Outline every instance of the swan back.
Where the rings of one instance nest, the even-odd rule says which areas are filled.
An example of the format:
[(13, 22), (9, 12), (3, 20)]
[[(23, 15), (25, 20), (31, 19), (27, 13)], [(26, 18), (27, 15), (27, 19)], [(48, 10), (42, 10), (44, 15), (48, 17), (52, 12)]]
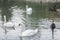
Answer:
[(34, 32), (37, 33), (38, 31), (38, 29), (35, 29)]
[(29, 29), (25, 31), (24, 31), (22, 36), (30, 36), (35, 35), (38, 31), (38, 29), (32, 30), (33, 29)]

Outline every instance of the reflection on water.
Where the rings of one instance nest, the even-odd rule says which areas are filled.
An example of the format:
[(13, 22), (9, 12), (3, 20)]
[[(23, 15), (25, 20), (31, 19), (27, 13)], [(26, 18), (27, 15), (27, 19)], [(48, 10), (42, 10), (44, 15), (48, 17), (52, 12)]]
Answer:
[(19, 10), (21, 9), (14, 7), (16, 8), (13, 8), (11, 13), (12, 13), (11, 21), (17, 23), (19, 22), (20, 24), (22, 22), (21, 18), (23, 17), (23, 13), (21, 11), (23, 10)]

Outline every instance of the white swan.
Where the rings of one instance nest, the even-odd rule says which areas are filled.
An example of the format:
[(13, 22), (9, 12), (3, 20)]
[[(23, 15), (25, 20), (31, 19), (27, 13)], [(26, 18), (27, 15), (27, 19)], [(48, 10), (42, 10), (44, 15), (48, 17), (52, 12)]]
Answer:
[(32, 8), (31, 7), (27, 9), (27, 14), (30, 14), (28, 15), (32, 14)]
[(3, 26), (10, 27), (14, 26), (15, 25), (11, 22), (7, 22), (3, 24), (5, 25)]
[(27, 4), (26, 6), (26, 11), (22, 11), (22, 12), (26, 12), (26, 14), (31, 15), (32, 13), (32, 8), (30, 6), (29, 9)]
[(6, 22), (6, 15), (4, 15), (4, 26), (7, 27), (13, 27), (15, 25), (11, 22)]
[(32, 7), (28, 8), (28, 5), (26, 5), (26, 13), (30, 15), (32, 14), (32, 8), (30, 8)]
[(28, 29), (24, 31), (23, 32), (24, 28), (22, 25), (22, 23), (20, 26), (16, 27), (15, 31), (16, 29), (16, 31), (19, 35), (20, 36), (30, 36), (36, 34), (38, 31), (38, 29), (32, 30), (33, 29)]
[(38, 31), (38, 29), (32, 30), (33, 29), (29, 29), (27, 30), (23, 32), (22, 31), (22, 36), (31, 36), (37, 33)]

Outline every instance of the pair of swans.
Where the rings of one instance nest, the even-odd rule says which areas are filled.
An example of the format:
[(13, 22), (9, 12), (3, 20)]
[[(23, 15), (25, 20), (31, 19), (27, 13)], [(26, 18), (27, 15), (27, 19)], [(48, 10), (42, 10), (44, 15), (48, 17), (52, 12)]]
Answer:
[[(33, 29), (35, 30), (29, 29), (28, 29), (22, 32), (22, 34), (22, 35), (21, 34), (20, 32), (17, 32), (20, 30), (16, 29), (14, 30), (12, 30), (7, 33), (8, 34), (13, 34), (11, 35), (15, 34), (19, 35), (19, 36), (28, 36), (35, 35), (38, 31), (38, 29)], [(12, 22), (8, 22), (3, 25), (7, 27), (12, 27), (13, 29), (14, 24)], [(22, 26), (21, 25), (21, 27), (22, 27)]]

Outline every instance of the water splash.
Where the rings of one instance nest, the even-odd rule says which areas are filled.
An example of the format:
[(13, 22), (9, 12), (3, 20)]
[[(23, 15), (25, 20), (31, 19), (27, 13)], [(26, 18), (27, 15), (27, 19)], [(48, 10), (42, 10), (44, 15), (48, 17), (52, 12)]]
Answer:
[(10, 21), (14, 23), (15, 25), (15, 27), (20, 28), (16, 26), (18, 26), (18, 24), (22, 24), (19, 26), (23, 27), (24, 30), (25, 28), (25, 24), (24, 23), (26, 22), (21, 19), (25, 19), (23, 13), (22, 12), (23, 10), (19, 8), (15, 7), (12, 9), (12, 16)]

